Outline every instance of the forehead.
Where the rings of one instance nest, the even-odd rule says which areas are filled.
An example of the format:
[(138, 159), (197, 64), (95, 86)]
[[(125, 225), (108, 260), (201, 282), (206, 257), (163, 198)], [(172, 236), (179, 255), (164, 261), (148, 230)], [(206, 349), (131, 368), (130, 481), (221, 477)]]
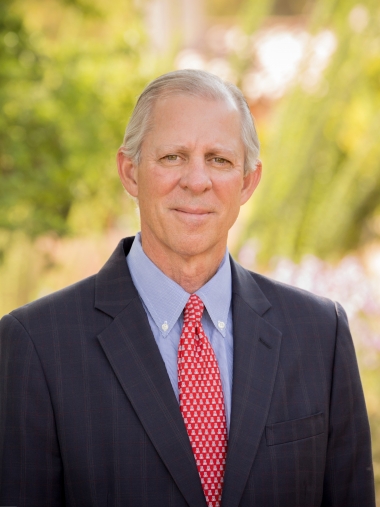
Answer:
[(175, 94), (162, 96), (157, 100), (152, 109), (150, 121), (150, 127), (147, 134), (151, 141), (167, 140), (196, 142), (208, 142), (219, 140), (219, 142), (232, 144), (241, 143), (241, 115), (235, 103), (230, 99), (212, 99), (182, 94)]
[(233, 111), (239, 113), (238, 108), (233, 98), (226, 94), (226, 95), (216, 98), (209, 96), (197, 95), (190, 93), (186, 93), (178, 91), (169, 91), (169, 90), (158, 97), (155, 101), (152, 108), (152, 114), (154, 117), (157, 110), (170, 109), (172, 108), (177, 109), (186, 108), (186, 106), (195, 107), (198, 105), (207, 104), (212, 109), (218, 110)]

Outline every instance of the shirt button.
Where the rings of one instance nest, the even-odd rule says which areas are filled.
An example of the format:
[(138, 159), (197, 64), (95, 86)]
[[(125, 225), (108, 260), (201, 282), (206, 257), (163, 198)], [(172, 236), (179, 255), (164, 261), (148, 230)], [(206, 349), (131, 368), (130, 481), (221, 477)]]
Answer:
[(218, 325), (219, 329), (224, 329), (225, 327), (225, 323), (221, 321), (218, 321)]
[(164, 332), (165, 332), (167, 331), (169, 326), (168, 325), (166, 320), (162, 325), (161, 327)]

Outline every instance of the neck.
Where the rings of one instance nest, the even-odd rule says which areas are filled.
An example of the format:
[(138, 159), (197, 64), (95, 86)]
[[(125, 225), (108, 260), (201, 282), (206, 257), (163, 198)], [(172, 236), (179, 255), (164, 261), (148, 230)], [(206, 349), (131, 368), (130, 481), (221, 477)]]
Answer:
[(157, 252), (157, 249), (152, 247), (149, 242), (142, 239), (142, 244), (144, 252), (155, 265), (167, 276), (178, 284), (187, 292), (191, 294), (195, 292), (208, 282), (215, 274), (224, 256), (226, 247), (218, 248), (218, 251), (205, 252), (199, 255), (189, 256), (177, 254), (171, 251), (167, 252)]

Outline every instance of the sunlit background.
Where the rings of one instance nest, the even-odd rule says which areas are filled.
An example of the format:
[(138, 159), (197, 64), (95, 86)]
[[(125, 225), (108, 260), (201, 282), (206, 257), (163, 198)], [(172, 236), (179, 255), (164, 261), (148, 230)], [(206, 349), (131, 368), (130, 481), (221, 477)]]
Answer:
[(133, 203), (124, 193), (116, 175), (115, 158), (129, 116), (140, 90), (154, 77), (170, 70), (184, 68), (205, 69), (239, 85), (250, 103), (262, 144), (263, 180), (252, 201), (245, 206), (230, 236), (230, 250), (244, 266), (342, 302), (349, 315), (361, 371), (372, 428), (377, 494), (380, 502), (380, 6), (378, 0), (259, 0), (0, 0), (0, 314), (98, 271), (121, 237), (139, 230), (138, 217)]

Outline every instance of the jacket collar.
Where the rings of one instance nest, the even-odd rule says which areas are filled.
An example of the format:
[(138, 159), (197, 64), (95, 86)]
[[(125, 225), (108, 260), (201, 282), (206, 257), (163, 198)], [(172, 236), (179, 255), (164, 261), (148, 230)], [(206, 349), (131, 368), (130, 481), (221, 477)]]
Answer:
[[(106, 263), (96, 276), (95, 297), (95, 307), (112, 317), (116, 317), (129, 303), (133, 299), (139, 296), (133, 283), (125, 258), (128, 255), (135, 237), (128, 237), (121, 240), (113, 253)], [(246, 270), (230, 257), (232, 277), (232, 293), (243, 299), (258, 315), (261, 316), (272, 306), (254, 279), (251, 273)]]
[(110, 316), (114, 318), (129, 304), (131, 300), (138, 298), (138, 294), (131, 277), (125, 258), (129, 251), (133, 243), (134, 237), (128, 237), (121, 240), (109, 259), (96, 276), (95, 285), (95, 307)]
[(257, 283), (254, 278), (254, 274), (248, 271), (234, 261), (231, 256), (232, 286), (232, 293), (237, 296), (238, 296), (256, 313), (260, 316), (262, 316), (271, 308), (271, 304)]

